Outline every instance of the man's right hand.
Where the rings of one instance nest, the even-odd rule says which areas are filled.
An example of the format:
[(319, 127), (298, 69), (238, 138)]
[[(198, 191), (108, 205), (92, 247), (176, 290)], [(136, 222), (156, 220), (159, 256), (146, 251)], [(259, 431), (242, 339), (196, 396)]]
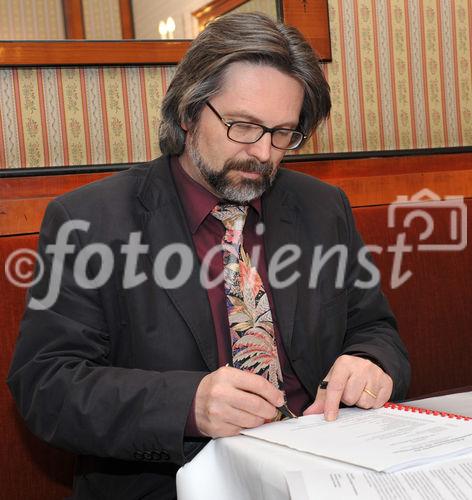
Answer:
[(284, 403), (284, 397), (282, 392), (274, 387), (268, 380), (261, 376), (231, 367), (222, 367), (203, 378), (198, 386), (195, 397), (195, 419), (198, 430), (204, 435), (213, 438), (237, 435), (242, 429), (256, 427), (273, 418), (277, 415), (277, 407)]

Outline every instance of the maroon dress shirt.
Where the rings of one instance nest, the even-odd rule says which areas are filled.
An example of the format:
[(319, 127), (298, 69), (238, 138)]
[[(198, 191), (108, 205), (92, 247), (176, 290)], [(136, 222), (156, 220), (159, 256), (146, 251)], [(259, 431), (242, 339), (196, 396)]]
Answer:
[[(221, 244), (225, 231), (224, 226), (221, 222), (211, 215), (211, 211), (220, 201), (217, 197), (191, 178), (183, 169), (175, 155), (171, 160), (172, 171), (178, 194), (181, 201), (198, 258), (201, 263), (208, 251), (214, 247)], [(309, 394), (293, 371), (284, 348), (277, 325), (277, 319), (267, 275), (267, 268), (262, 235), (258, 235), (255, 229), (258, 222), (263, 221), (261, 197), (250, 202), (247, 218), (243, 231), (243, 247), (252, 257), (254, 248), (258, 245), (261, 249), (257, 267), (270, 303), (279, 358), (283, 375), (284, 387), (289, 407), (296, 415), (300, 415), (305, 407), (311, 402)], [(232, 357), (230, 341), (230, 334), (224, 286), (224, 281), (220, 280), (220, 284), (207, 290), (214, 325), (218, 356), (218, 363), (220, 367), (231, 363)], [(223, 255), (219, 251), (209, 263), (208, 276), (211, 282), (223, 273)], [(186, 436), (199, 436), (195, 423), (194, 410), (193, 404), (186, 425)], [(251, 259), (253, 263), (258, 259)]]

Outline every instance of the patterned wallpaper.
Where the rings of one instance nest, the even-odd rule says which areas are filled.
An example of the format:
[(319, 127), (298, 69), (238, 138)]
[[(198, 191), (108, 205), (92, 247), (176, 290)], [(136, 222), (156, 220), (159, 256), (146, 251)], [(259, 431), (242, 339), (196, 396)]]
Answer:
[(122, 39), (121, 22), (119, 4), (119, 0), (82, 0), (82, 7), (85, 29), (85, 38), (90, 40), (111, 39)]
[(472, 4), (471, 0), (329, 0), (329, 12), (333, 62), (326, 65), (326, 75), (332, 90), (333, 108), (330, 121), (318, 133), (311, 147), (320, 152), (382, 150), (472, 145), (472, 77), (471, 72)]
[(104, 164), (140, 161), (158, 156), (157, 131), (160, 113), (160, 102), (174, 71), (175, 67), (104, 67), (89, 67), (85, 68), (0, 69), (0, 167), (58, 166)]
[[(331, 117), (300, 153), (337, 152), (463, 146), (472, 146), (472, 65), (470, 41), (472, 36), (472, 2), (468, 0), (329, 0), (329, 8), (333, 61), (324, 67), (332, 90), (333, 106)], [(67, 69), (0, 69), (0, 168), (114, 163), (143, 161), (158, 156), (157, 135), (160, 102), (174, 71), (175, 67), (153, 67), (103, 68), (88, 67)]]
[(61, 39), (65, 38), (65, 28), (62, 5), (62, 0), (0, 0), (0, 40), (27, 40), (50, 39)]

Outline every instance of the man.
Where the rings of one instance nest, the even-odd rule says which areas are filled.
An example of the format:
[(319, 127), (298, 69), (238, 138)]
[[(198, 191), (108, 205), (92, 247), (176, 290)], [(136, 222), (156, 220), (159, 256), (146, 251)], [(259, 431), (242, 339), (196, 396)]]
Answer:
[(346, 197), (339, 189), (278, 167), (286, 151), (298, 148), (330, 111), (329, 90), (315, 55), (297, 31), (256, 14), (234, 14), (213, 22), (194, 42), (178, 69), (163, 103), (160, 133), (161, 149), (166, 156), (57, 198), (48, 208), (41, 231), (39, 250), (45, 264), (44, 276), (32, 287), (8, 381), (22, 414), (32, 431), (48, 442), (80, 454), (73, 498), (156, 499), (175, 497), (175, 470), (198, 452), (209, 437), (229, 436), (292, 412), (297, 414), (324, 413), (327, 420), (335, 419), (340, 403), (369, 408), (406, 396), (410, 368), (390, 310), (371, 273), (372, 264), (361, 257), (362, 247)]

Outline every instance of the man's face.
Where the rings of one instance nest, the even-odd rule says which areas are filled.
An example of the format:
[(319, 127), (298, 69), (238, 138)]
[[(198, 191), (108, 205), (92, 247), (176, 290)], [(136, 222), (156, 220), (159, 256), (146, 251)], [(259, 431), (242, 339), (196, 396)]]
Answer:
[[(271, 137), (269, 133), (264, 134), (260, 140), (253, 144), (242, 144), (231, 141), (227, 136), (227, 128), (208, 106), (204, 106), (198, 123), (192, 127), (182, 124), (187, 131), (185, 150), (180, 160), (183, 167), (191, 177), (217, 196), (238, 203), (244, 203), (260, 196), (272, 183), (285, 151), (274, 148), (271, 144)], [(264, 125), (268, 127), (297, 128), (304, 95), (303, 88), (297, 80), (271, 67), (238, 62), (230, 65), (227, 69), (222, 89), (219, 94), (210, 100), (211, 104), (226, 121), (244, 121)]]

